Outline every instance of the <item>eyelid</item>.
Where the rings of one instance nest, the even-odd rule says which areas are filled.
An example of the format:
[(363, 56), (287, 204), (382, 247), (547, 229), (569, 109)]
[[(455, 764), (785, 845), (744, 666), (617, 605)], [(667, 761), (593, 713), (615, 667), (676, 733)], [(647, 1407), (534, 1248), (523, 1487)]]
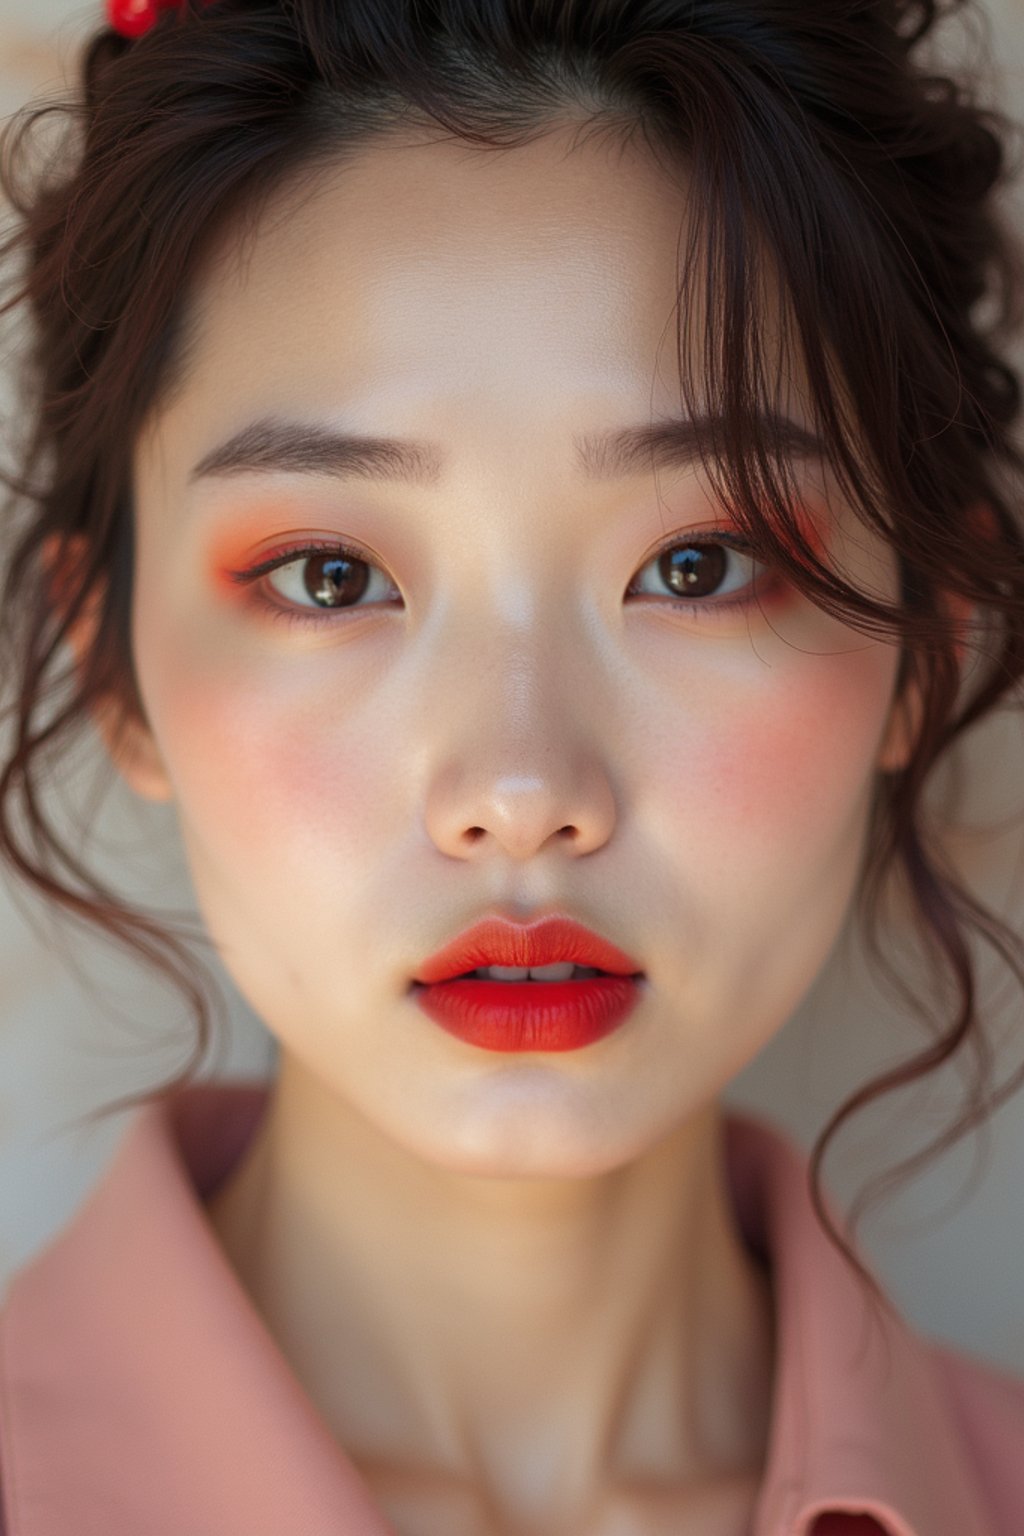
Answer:
[(227, 578), (233, 583), (244, 585), (251, 583), (284, 564), (303, 557), (312, 557), (319, 554), (336, 554), (379, 567), (380, 561), (369, 552), (350, 539), (325, 538), (320, 542), (314, 539), (298, 540), (295, 544), (275, 547), (272, 552), (255, 565), (226, 572)]
[(668, 536), (652, 550), (643, 563), (645, 565), (669, 548), (704, 544), (727, 545), (744, 553), (754, 554), (753, 547), (737, 533), (730, 529), (721, 527), (700, 528), (679, 530)]
[[(291, 559), (333, 553), (379, 567), (380, 561), (368, 551), (350, 539), (329, 538), (320, 543), (300, 540), (294, 544), (278, 547), (257, 564), (225, 573), (231, 582), (244, 585), (260, 578)], [(640, 568), (648, 564), (667, 549), (688, 544), (727, 544), (743, 553), (754, 554), (752, 546), (731, 530), (723, 528), (681, 529), (669, 535), (648, 554)]]

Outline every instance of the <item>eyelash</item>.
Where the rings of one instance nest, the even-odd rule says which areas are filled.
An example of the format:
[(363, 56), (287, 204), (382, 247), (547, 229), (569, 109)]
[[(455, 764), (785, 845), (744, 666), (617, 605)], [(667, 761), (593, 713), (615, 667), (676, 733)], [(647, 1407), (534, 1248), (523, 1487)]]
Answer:
[[(231, 581), (245, 586), (253, 584), (276, 569), (322, 555), (332, 555), (380, 569), (376, 562), (360, 546), (339, 542), (308, 544), (282, 550), (251, 568), (226, 573)], [(338, 610), (290, 607), (266, 597), (255, 588), (252, 601), (272, 619), (303, 627), (331, 622), (340, 616), (362, 611), (377, 604)], [(640, 569), (644, 569), (671, 548), (702, 548), (723, 545), (745, 555), (754, 555), (751, 546), (726, 529), (704, 530), (692, 539), (676, 535), (657, 548)], [(755, 598), (752, 590), (748, 595), (716, 601), (668, 597), (664, 599), (672, 608), (686, 609), (697, 622), (713, 622), (718, 615), (752, 606)]]

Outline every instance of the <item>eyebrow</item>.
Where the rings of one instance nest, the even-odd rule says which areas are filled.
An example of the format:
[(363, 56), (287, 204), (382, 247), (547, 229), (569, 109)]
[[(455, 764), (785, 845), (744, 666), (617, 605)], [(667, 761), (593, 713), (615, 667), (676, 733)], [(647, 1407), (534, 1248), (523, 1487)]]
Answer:
[[(188, 473), (189, 484), (203, 477), (223, 477), (244, 473), (297, 473), (342, 478), (354, 477), (407, 482), (427, 487), (436, 486), (442, 478), (446, 457), (435, 443), (349, 432), (313, 423), (295, 422), (272, 416), (251, 423), (208, 452)], [(609, 480), (648, 472), (653, 468), (683, 468), (700, 458), (700, 445), (724, 418), (704, 413), (695, 417), (674, 417), (649, 424), (574, 437), (577, 464), (588, 480)], [(759, 410), (755, 418), (763, 429), (776, 435), (789, 458), (824, 459), (826, 445), (817, 433), (785, 416)]]

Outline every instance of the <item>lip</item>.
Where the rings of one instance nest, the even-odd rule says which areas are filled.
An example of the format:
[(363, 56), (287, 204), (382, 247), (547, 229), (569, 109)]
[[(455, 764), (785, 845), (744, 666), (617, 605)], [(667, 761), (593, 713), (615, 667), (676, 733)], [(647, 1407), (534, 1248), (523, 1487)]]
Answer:
[(414, 1000), (430, 1019), (453, 1036), (473, 1046), (496, 1052), (555, 1052), (575, 1050), (591, 1044), (611, 1033), (629, 1017), (644, 995), (644, 981), (637, 975), (607, 975), (561, 982), (507, 982), (476, 979), (447, 980), (413, 987)]
[[(497, 914), (491, 914), (467, 928), (421, 964), (413, 979), (415, 983), (426, 986), (450, 980), (472, 970), (492, 965), (527, 967), (566, 961), (582, 966), (594, 967), (618, 977), (635, 977), (643, 974), (640, 965), (620, 948), (567, 915), (550, 914), (530, 924), (519, 923)], [(525, 983), (531, 986), (540, 986), (544, 983)]]

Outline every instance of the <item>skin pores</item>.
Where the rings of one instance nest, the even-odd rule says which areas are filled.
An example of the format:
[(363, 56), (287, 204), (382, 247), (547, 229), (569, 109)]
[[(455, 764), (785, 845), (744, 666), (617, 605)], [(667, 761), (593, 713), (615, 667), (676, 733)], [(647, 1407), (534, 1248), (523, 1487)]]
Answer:
[[(121, 770), (142, 794), (174, 798), (201, 911), (234, 981), (281, 1046), (280, 1082), (257, 1144), (213, 1212), (224, 1241), (311, 1391), (350, 1448), (488, 1476), (510, 1505), (571, 1510), (592, 1484), (637, 1470), (684, 1483), (688, 1468), (756, 1469), (763, 1449), (770, 1372), (766, 1291), (735, 1231), (715, 1154), (720, 1091), (776, 1033), (811, 986), (840, 931), (857, 875), (874, 775), (899, 749), (892, 707), (898, 653), (765, 582), (763, 602), (700, 620), (673, 604), (651, 561), (663, 540), (729, 525), (698, 468), (591, 481), (575, 465), (574, 438), (680, 410), (674, 343), (677, 243), (686, 200), (646, 154), (554, 134), (499, 156), (444, 142), (383, 141), (272, 204), (243, 253), (228, 240), (196, 290), (197, 344), (184, 385), (148, 425), (136, 450), (137, 559), (132, 644), (153, 741)], [(494, 906), (524, 918), (557, 905), (639, 957), (648, 991), (626, 1026), (581, 1051), (503, 1057), (456, 1041), (425, 1017), (406, 993), (413, 970), (443, 942)], [(446, 462), (433, 485), (288, 472), (188, 479), (191, 466), (236, 430), (270, 414), (435, 443)], [(307, 624), (273, 620), (229, 574), (281, 546), (353, 540), (374, 563), (374, 596), (344, 615), (306, 607)], [(897, 592), (894, 562), (828, 493), (819, 465), (795, 469), (848, 579), (889, 598)], [(536, 1424), (561, 1451), (534, 1487), (525, 1471)], [(700, 1336), (703, 1366), (684, 1350), (665, 1379), (666, 1341)], [(298, 566), (262, 589), (286, 607)], [(789, 413), (809, 423), (795, 379)], [(750, 575), (740, 558), (729, 577), (739, 593)], [(623, 596), (643, 568), (645, 596)]]

